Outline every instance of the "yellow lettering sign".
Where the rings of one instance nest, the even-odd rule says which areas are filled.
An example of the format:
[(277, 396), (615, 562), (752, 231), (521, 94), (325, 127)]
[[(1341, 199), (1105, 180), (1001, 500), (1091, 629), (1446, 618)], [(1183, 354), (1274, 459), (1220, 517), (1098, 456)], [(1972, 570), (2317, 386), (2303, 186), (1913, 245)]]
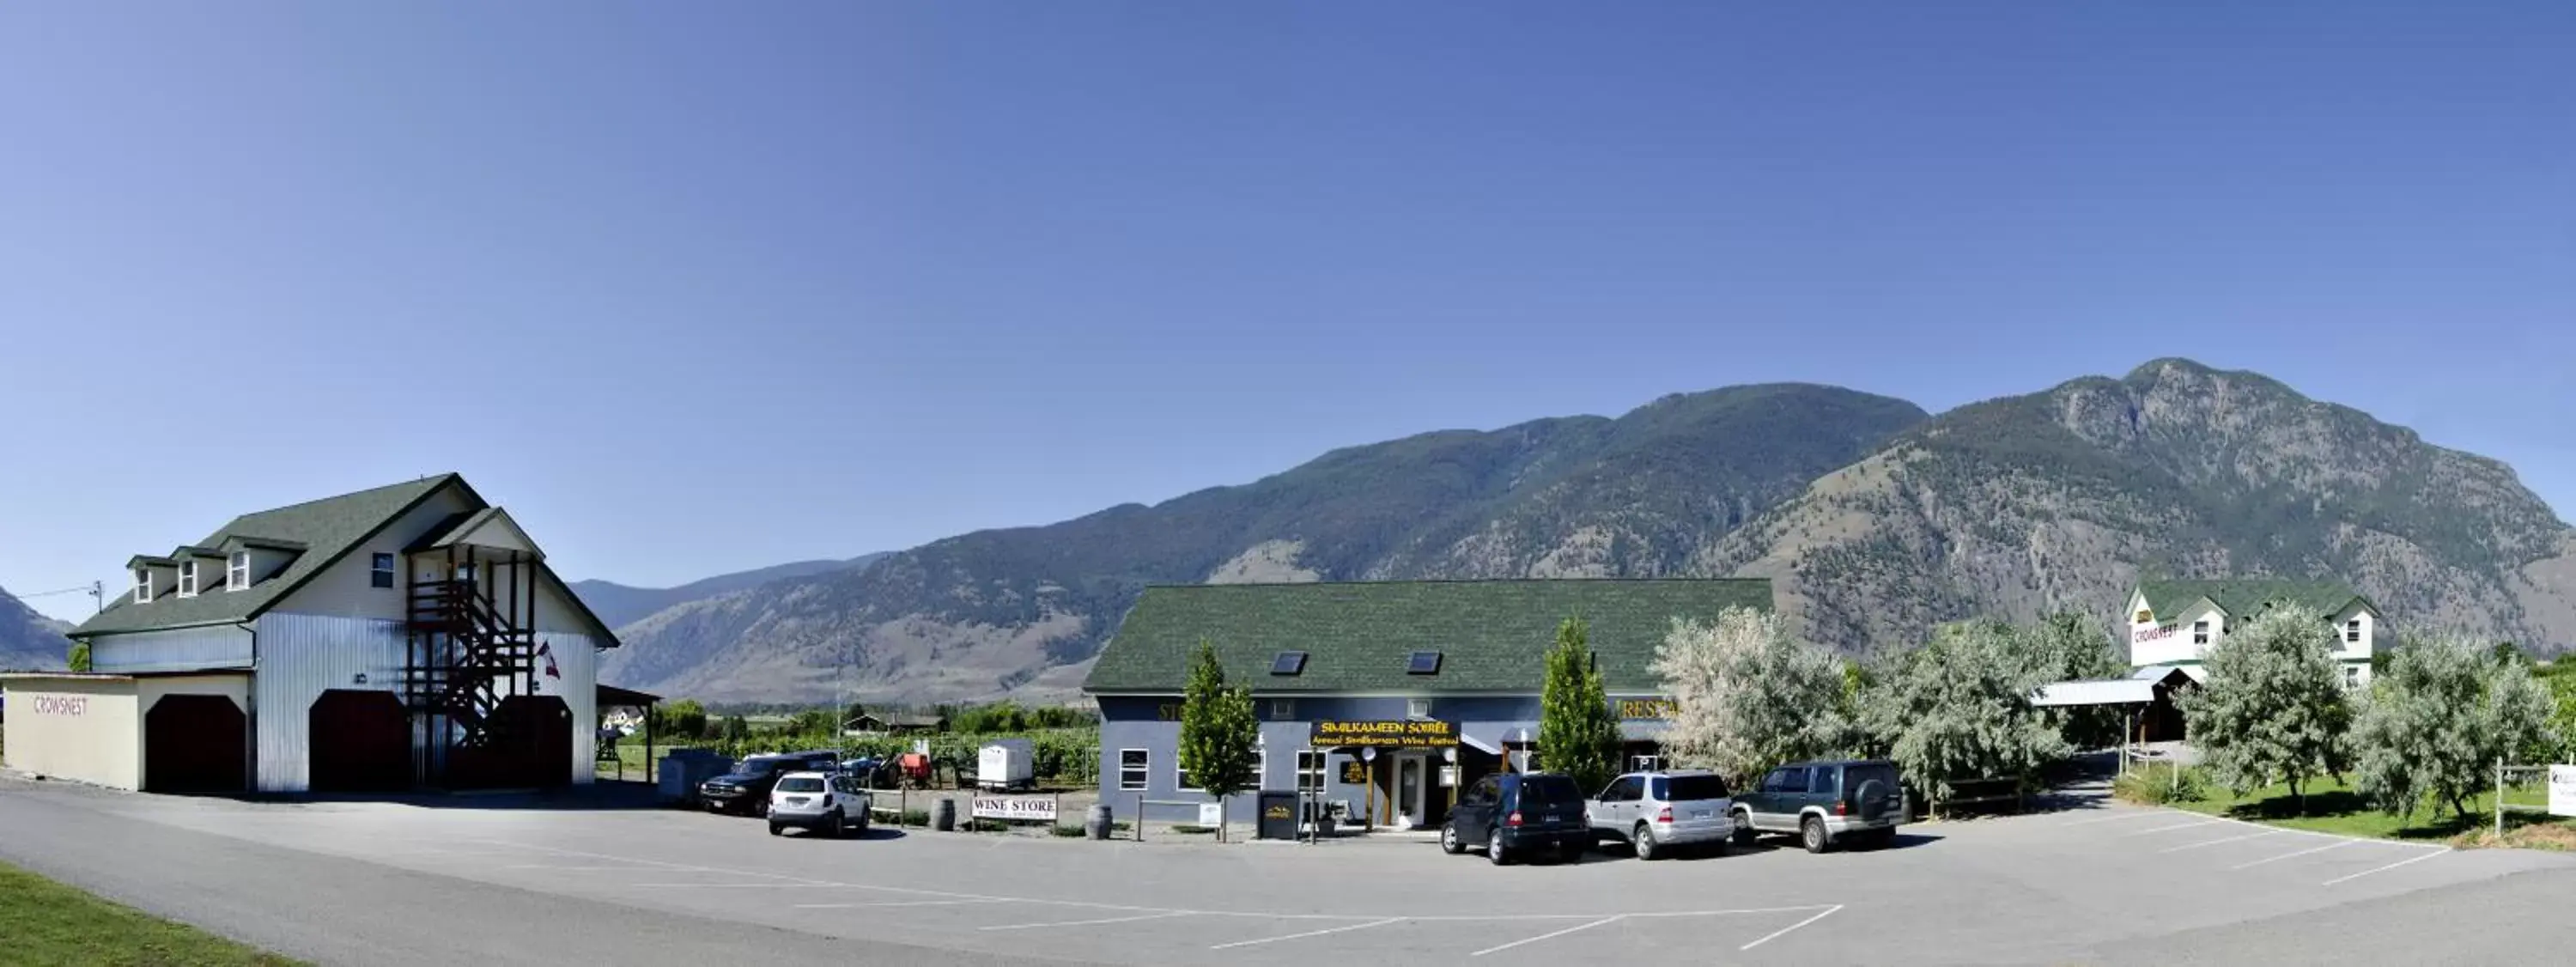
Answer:
[(1677, 703), (1670, 699), (1654, 698), (1650, 699), (1621, 699), (1616, 702), (1617, 716), (1622, 719), (1670, 719), (1678, 713)]

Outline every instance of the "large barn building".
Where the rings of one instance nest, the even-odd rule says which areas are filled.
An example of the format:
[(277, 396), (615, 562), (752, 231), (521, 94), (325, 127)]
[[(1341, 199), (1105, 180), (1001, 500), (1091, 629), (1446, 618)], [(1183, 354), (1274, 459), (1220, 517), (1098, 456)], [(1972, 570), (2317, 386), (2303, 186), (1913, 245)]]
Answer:
[(596, 655), (618, 641), (546, 565), (544, 553), (507, 512), (483, 499), (458, 475), (448, 474), (240, 516), (194, 544), (131, 559), (132, 590), (69, 634), (90, 649), (90, 671), (0, 677), (8, 711), (7, 761), (14, 768), (121, 788), (179, 792), (303, 792), (555, 786), (590, 782), (593, 772)]

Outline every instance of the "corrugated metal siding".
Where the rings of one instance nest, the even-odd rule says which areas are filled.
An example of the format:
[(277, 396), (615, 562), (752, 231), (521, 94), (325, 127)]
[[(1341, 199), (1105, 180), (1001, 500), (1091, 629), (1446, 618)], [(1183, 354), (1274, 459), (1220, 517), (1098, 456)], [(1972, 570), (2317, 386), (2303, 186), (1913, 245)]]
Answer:
[(540, 663), (537, 692), (541, 695), (560, 695), (572, 714), (573, 756), (571, 781), (576, 784), (590, 784), (596, 775), (594, 760), (597, 740), (596, 677), (597, 655), (595, 641), (586, 635), (542, 631), (538, 637), (556, 659), (560, 679), (545, 677)]
[(252, 659), (252, 634), (242, 627), (228, 625), (102, 636), (94, 640), (92, 647), (92, 670), (99, 672), (123, 673), (176, 671), (249, 667)]
[[(309, 790), (309, 712), (314, 701), (328, 688), (397, 691), (405, 656), (405, 635), (401, 622), (272, 612), (257, 620), (252, 722), (256, 738), (254, 770), (260, 792), (299, 792)], [(354, 683), (359, 674), (366, 675), (366, 684)]]

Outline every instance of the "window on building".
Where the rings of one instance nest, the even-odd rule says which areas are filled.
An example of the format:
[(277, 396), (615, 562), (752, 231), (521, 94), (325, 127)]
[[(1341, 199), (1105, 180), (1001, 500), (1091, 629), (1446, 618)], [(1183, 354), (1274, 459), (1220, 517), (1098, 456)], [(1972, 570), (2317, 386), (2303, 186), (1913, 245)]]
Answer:
[(1409, 654), (1407, 674), (1416, 675), (1433, 675), (1438, 673), (1442, 660), (1442, 653), (1438, 651), (1414, 651)]
[(1150, 773), (1150, 751), (1146, 749), (1121, 749), (1120, 753), (1119, 770), (1119, 789), (1129, 791), (1142, 791), (1148, 789)]
[(1407, 702), (1407, 717), (1414, 719), (1426, 719), (1431, 716), (1432, 704), (1432, 698), (1409, 698)]
[(1277, 721), (1294, 720), (1296, 713), (1296, 702), (1292, 699), (1273, 699), (1270, 703), (1270, 719)]
[(249, 575), (250, 563), (250, 554), (246, 551), (240, 551), (233, 554), (228, 563), (226, 587), (227, 591), (235, 591), (247, 588), (251, 584)]
[(149, 568), (137, 568), (134, 573), (135, 582), (134, 591), (134, 600), (138, 603), (149, 603), (153, 597), (153, 585), (151, 573)]
[(1292, 676), (1301, 674), (1308, 655), (1303, 651), (1283, 651), (1276, 654), (1271, 669), (1271, 674), (1276, 675)]
[(2356, 618), (2346, 622), (2344, 633), (2344, 640), (2348, 643), (2357, 643), (2361, 641), (2362, 631), (2362, 623), (2360, 619)]
[(198, 564), (193, 558), (182, 564), (179, 571), (178, 586), (179, 596), (183, 598), (194, 597), (198, 589)]
[(1328, 753), (1321, 751), (1302, 750), (1297, 753), (1296, 765), (1297, 771), (1297, 787), (1299, 791), (1313, 793), (1324, 790)]
[(2348, 665), (2343, 669), (2346, 688), (2357, 688), (2360, 684), (2360, 666)]
[(1180, 765), (1176, 755), (1175, 760), (1175, 790), (1182, 792), (1204, 792), (1203, 787), (1195, 783), (1185, 767)]
[(395, 555), (387, 553), (372, 554), (371, 567), (371, 585), (376, 588), (389, 589), (395, 587)]
[(2206, 619), (2193, 623), (2193, 644), (2198, 645), (2208, 645), (2210, 638), (2210, 623)]

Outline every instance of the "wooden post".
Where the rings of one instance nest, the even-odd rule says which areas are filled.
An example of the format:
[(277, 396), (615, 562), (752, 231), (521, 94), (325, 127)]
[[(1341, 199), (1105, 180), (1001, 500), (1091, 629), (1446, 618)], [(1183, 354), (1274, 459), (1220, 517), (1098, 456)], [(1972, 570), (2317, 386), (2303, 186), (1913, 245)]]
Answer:
[(2504, 760), (2500, 755), (2496, 762), (2495, 810), (2494, 835), (2500, 842), (2504, 834)]

